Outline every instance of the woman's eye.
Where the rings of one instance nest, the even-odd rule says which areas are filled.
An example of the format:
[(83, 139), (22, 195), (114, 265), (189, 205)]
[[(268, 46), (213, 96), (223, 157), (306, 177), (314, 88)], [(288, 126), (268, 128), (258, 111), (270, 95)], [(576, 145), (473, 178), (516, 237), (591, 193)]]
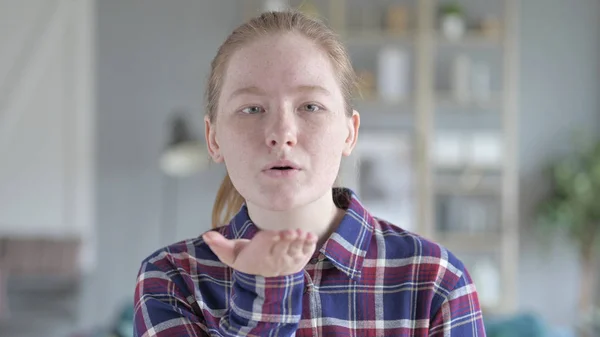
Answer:
[(311, 112), (315, 112), (321, 110), (321, 107), (315, 104), (306, 104), (305, 106), (304, 104), (304, 109)]
[(256, 106), (250, 106), (252, 107), (247, 107), (243, 109), (242, 110), (243, 113), (250, 114), (254, 114), (262, 112), (262, 109), (260, 107)]

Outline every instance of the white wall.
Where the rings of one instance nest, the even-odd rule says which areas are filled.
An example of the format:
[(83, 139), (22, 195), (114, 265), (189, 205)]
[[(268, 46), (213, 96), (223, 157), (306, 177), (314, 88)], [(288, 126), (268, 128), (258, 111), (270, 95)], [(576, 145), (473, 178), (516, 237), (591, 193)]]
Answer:
[(90, 21), (92, 17), (90, 1), (73, 2), (64, 0), (50, 2), (34, 1), (25, 2), (7, 1), (0, 3), (0, 79), (0, 219), (0, 235), (31, 236), (42, 235), (59, 236), (78, 236), (89, 231), (92, 224), (92, 177), (94, 128), (93, 124), (93, 92), (91, 76), (92, 48)]

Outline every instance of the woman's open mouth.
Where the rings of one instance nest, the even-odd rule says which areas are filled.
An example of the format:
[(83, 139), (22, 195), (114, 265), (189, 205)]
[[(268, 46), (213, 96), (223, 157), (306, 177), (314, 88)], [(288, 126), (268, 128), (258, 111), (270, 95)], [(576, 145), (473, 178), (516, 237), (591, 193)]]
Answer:
[(274, 162), (266, 166), (266, 167), (263, 171), (267, 176), (277, 178), (294, 176), (296, 174), (301, 170), (298, 165), (290, 161), (284, 160)]

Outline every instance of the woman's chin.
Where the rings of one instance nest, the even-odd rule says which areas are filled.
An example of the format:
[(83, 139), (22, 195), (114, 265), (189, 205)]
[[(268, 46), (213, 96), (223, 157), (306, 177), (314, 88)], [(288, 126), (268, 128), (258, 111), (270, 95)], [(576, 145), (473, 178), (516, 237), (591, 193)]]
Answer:
[(278, 212), (284, 212), (304, 207), (319, 201), (331, 197), (327, 192), (332, 190), (330, 189), (323, 191), (320, 189), (309, 189), (305, 187), (301, 188), (286, 188), (264, 191), (253, 196), (249, 201), (261, 208), (269, 211)]
[(287, 189), (284, 188), (280, 189), (276, 189), (267, 191), (263, 191), (251, 197), (249, 201), (261, 208), (266, 210), (279, 212), (292, 210), (302, 206), (311, 202), (310, 198), (307, 197), (306, 193), (301, 192), (297, 189)]
[(281, 192), (270, 194), (272, 195), (266, 195), (261, 198), (260, 206), (265, 209), (272, 211), (288, 211), (296, 208), (304, 204), (301, 199), (298, 193), (288, 192), (281, 191)]

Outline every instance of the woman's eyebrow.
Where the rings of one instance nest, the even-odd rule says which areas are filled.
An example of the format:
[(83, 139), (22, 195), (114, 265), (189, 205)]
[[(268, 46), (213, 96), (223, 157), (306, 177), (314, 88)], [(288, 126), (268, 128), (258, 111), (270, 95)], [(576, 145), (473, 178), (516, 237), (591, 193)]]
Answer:
[[(246, 95), (266, 96), (266, 92), (256, 86), (250, 86), (246, 87), (243, 87), (236, 90), (230, 95), (231, 98), (242, 95)], [(296, 92), (320, 92), (326, 95), (331, 95), (330, 91), (323, 87), (318, 85), (299, 85), (294, 88)]]
[(305, 92), (313, 92), (315, 91), (320, 92), (327, 95), (331, 95), (330, 91), (323, 87), (318, 85), (301, 85), (299, 86), (295, 87), (296, 91)]
[(264, 91), (259, 88), (255, 86), (250, 86), (248, 87), (243, 87), (236, 90), (229, 96), (232, 97), (232, 98), (238, 96), (247, 94), (252, 95), (265, 96), (266, 94)]

